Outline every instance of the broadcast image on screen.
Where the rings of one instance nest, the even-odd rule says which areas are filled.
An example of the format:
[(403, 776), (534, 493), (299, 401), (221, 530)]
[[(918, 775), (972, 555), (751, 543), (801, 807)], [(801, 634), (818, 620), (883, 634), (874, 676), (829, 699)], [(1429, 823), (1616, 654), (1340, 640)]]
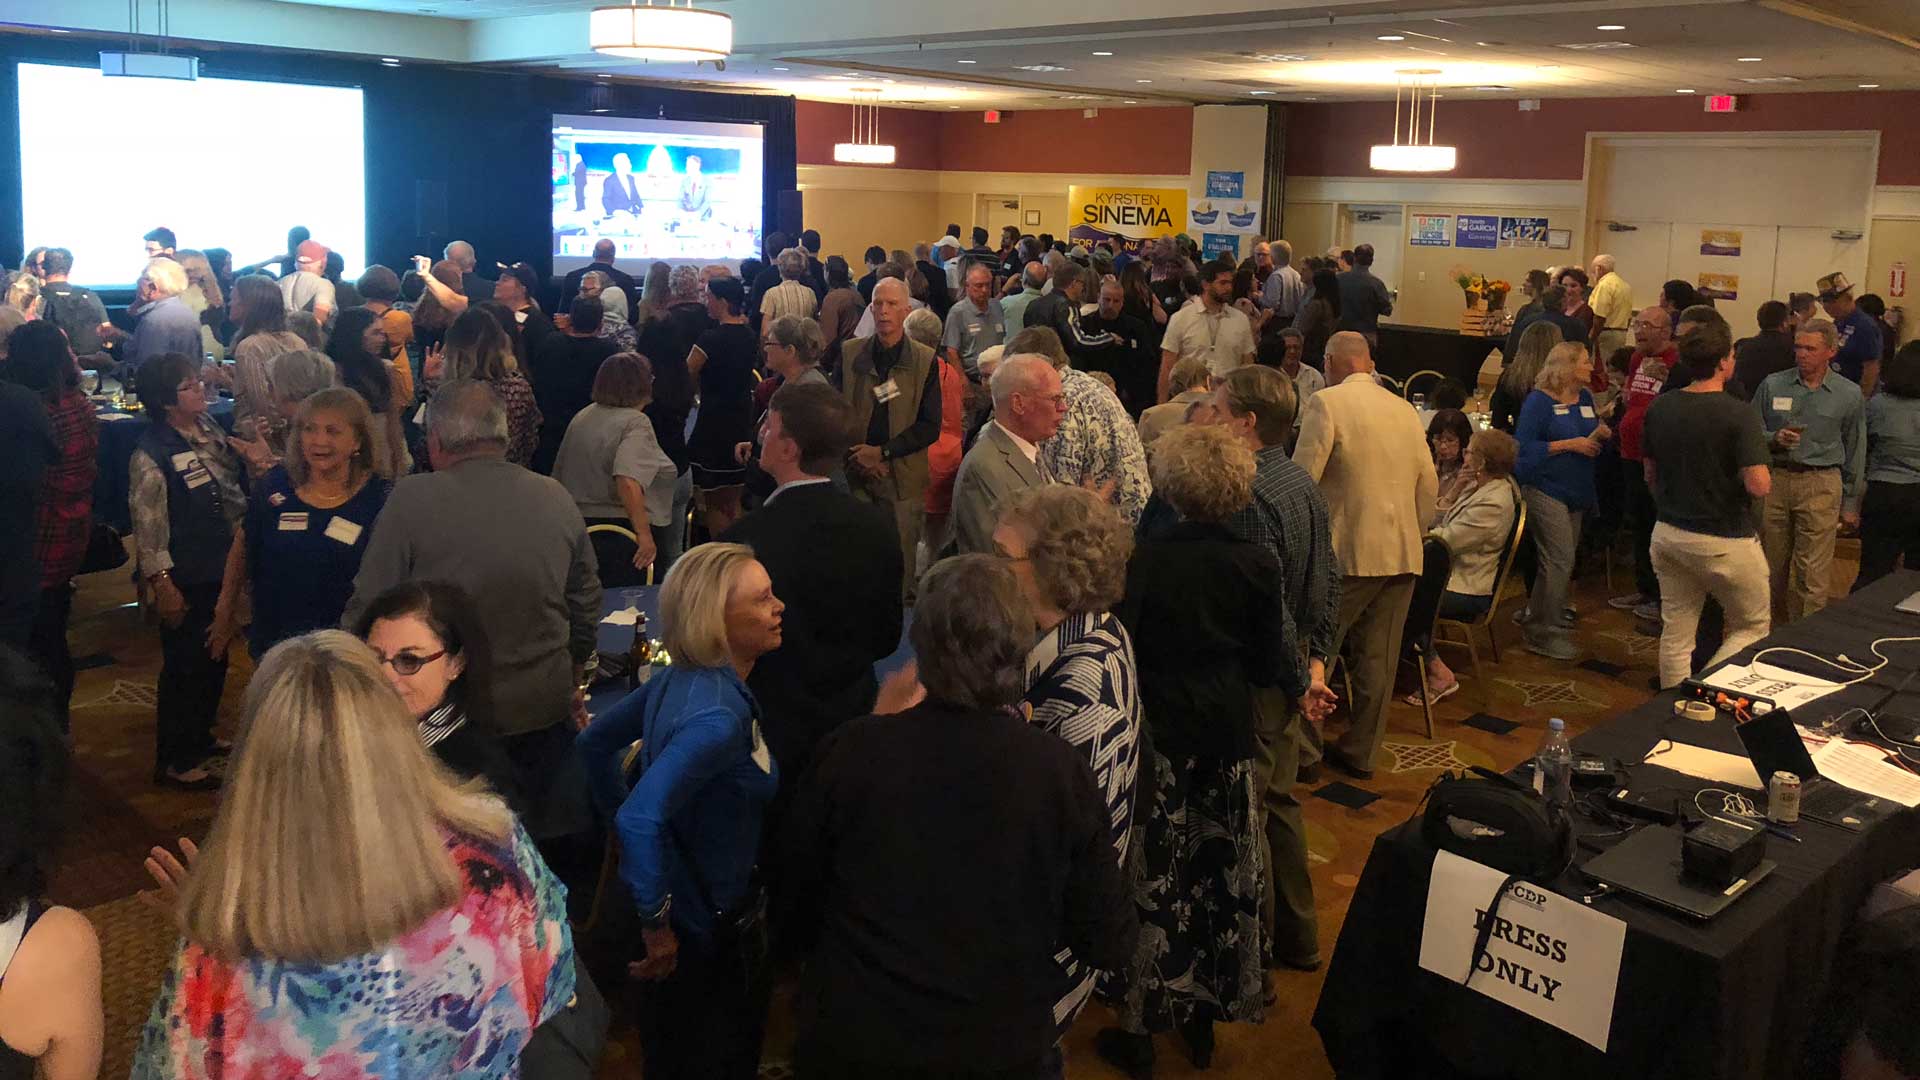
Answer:
[(763, 129), (754, 125), (555, 115), (552, 134), (552, 212), (554, 272), (561, 273), (590, 264), (594, 245), (603, 238), (615, 243), (616, 258), (681, 262), (735, 261), (759, 255), (763, 209)]
[(108, 288), (132, 285), (147, 261), (141, 236), (160, 225), (173, 230), (182, 249), (226, 248), (240, 267), (285, 252), (287, 230), (299, 224), (344, 259), (347, 276), (357, 276), (366, 265), (366, 227), (363, 98), (361, 89), (204, 77), (194, 81), (102, 76), (97, 67), (18, 64), (22, 235), (27, 246), (62, 246), (74, 252), (74, 282)]

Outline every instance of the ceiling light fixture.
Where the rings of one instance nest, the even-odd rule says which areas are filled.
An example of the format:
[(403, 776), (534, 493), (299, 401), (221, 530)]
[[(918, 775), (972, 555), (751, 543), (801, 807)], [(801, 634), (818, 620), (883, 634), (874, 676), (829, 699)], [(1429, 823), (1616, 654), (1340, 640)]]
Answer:
[(1880, 84), (1874, 83), (1867, 83), (1863, 84), (1858, 84), (1858, 88), (1863, 89), (1874, 89), (1879, 88)]
[(779, 72), (785, 72), (790, 70), (790, 68), (783, 66), (774, 66), (771, 70)]
[(1136, 100), (1130, 99), (1125, 99), (1122, 103), (1131, 105), (1139, 103)]
[(1111, 51), (1097, 50), (1092, 52), (1092, 56), (1105, 57), (1110, 57), (1116, 55)]
[[(1432, 68), (1396, 72), (1396, 111), (1392, 143), (1373, 145), (1370, 154), (1370, 165), (1375, 171), (1428, 173), (1452, 171), (1457, 165), (1457, 148), (1435, 143), (1437, 83), (1440, 72)], [(1420, 131), (1423, 105), (1425, 110), (1426, 129), (1424, 142)], [(1407, 109), (1402, 109), (1402, 97), (1407, 98)], [(1402, 123), (1405, 115), (1404, 143)]]
[(1248, 93), (1254, 96), (1265, 96), (1274, 94), (1276, 92), (1269, 90), (1253, 90)]
[[(865, 102), (856, 100), (852, 107), (851, 141), (836, 144), (834, 148), (834, 160), (841, 163), (879, 165), (892, 165), (896, 159), (895, 145), (880, 143), (878, 130), (879, 120), (879, 106), (870, 98)], [(877, 96), (879, 91), (856, 91), (861, 94)]]
[(1747, 63), (1755, 63), (1764, 61), (1762, 57), (1739, 57), (1736, 62)]
[(1400, 42), (1405, 40), (1404, 35), (1391, 34), (1387, 35), (1380, 35), (1375, 39), (1382, 42)]
[(400, 66), (401, 62), (398, 58), (388, 57), (382, 57), (380, 61), (383, 66), (396, 67)]
[(1049, 73), (1070, 71), (1071, 68), (1051, 62), (1043, 62), (1031, 64), (1013, 66), (1017, 70), (1040, 73)]
[(733, 41), (732, 16), (691, 7), (691, 0), (684, 6), (676, 6), (671, 0), (658, 4), (633, 0), (626, 6), (601, 7), (591, 10), (589, 28), (591, 47), (597, 52), (636, 59), (688, 62), (724, 59), (731, 54)]
[(961, 64), (966, 64), (970, 65), (978, 62), (972, 59), (959, 59), (954, 62)]
[(1627, 27), (1622, 24), (1604, 24), (1595, 27), (1599, 31), (1624, 31)]
[(1675, 93), (1686, 95), (1694, 94), (1696, 91), (1690, 88), (1683, 88), (1681, 89), (1676, 89)]
[(1149, 84), (1153, 81), (1149, 79), (1137, 79), (1134, 81), (1138, 84)]

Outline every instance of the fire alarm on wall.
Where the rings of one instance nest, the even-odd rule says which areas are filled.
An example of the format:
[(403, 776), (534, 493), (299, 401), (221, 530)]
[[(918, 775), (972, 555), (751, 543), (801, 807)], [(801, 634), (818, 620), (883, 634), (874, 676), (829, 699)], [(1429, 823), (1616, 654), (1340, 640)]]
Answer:
[(1709, 95), (1704, 98), (1705, 111), (1709, 113), (1732, 113), (1737, 111), (1738, 98), (1734, 95), (1721, 94), (1719, 95)]
[(983, 121), (988, 124), (997, 124), (1001, 122), (1001, 111), (992, 109), (983, 111)]

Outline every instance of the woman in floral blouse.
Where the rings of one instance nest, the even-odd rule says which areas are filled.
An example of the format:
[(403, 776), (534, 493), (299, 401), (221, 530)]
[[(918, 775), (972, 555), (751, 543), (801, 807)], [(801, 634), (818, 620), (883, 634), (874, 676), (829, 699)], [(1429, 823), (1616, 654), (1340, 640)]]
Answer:
[(538, 445), (542, 417), (527, 379), (517, 369), (511, 340), (494, 315), (476, 308), (459, 314), (447, 331), (444, 344), (428, 351), (423, 369), (429, 393), (443, 381), (455, 379), (475, 379), (488, 382), (505, 406), (509, 428), (508, 460), (527, 467)]
[(183, 871), (161, 850), (149, 863), (165, 886), (178, 883), (177, 914), (184, 936), (147, 1022), (132, 1073), (135, 1078), (324, 1076), (332, 1080), (514, 1077), (533, 1030), (565, 1006), (574, 993), (576, 974), (564, 892), (507, 808), (478, 782), (460, 783), (433, 759), (369, 647), (344, 632), (328, 630), (283, 642), (266, 655), (249, 688), (241, 746), (204, 852), (183, 843), (191, 869)]

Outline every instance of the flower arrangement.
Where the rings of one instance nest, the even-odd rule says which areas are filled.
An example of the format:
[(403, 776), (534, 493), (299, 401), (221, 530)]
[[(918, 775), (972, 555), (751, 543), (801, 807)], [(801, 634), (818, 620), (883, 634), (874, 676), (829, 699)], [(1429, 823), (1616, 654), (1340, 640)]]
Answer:
[(1484, 300), (1486, 310), (1498, 310), (1504, 307), (1504, 302), (1512, 287), (1505, 279), (1490, 279), (1463, 266), (1457, 265), (1449, 270), (1450, 276), (1463, 291), (1469, 309), (1479, 307)]

